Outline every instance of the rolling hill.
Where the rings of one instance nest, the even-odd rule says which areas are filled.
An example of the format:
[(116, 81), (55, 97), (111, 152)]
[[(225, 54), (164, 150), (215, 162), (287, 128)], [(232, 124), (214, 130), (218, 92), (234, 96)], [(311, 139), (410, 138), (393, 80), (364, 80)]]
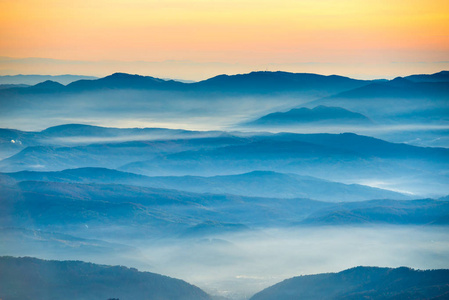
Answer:
[[(449, 220), (449, 202), (442, 200), (377, 200), (357, 202), (331, 203), (298, 198), (290, 199), (210, 194), (201, 194), (171, 190), (132, 186), (120, 184), (88, 184), (30, 181), (23, 181), (18, 183), (3, 181), (0, 187), (1, 203), (0, 226), (34, 229), (48, 231), (65, 232), (70, 231), (91, 234), (94, 239), (96, 234), (118, 236), (124, 234), (129, 237), (135, 234), (139, 236), (175, 236), (200, 224), (233, 224), (234, 229), (279, 227), (290, 226), (310, 226), (355, 224), (446, 225)], [(220, 226), (216, 228), (227, 230), (227, 226)], [(199, 231), (205, 226), (198, 226)]]
[(304, 124), (311, 125), (333, 125), (337, 126), (343, 124), (350, 125), (348, 124), (357, 125), (368, 125), (372, 124), (371, 120), (367, 117), (361, 114), (357, 113), (338, 107), (318, 106), (312, 109), (304, 108), (297, 108), (284, 112), (271, 113), (253, 121), (243, 124), (248, 126), (275, 127), (292, 126)]
[(11, 300), (56, 300), (68, 298), (89, 300), (100, 299), (137, 299), (178, 300), (210, 300), (210, 296), (200, 289), (181, 280), (148, 272), (140, 272), (136, 269), (117, 266), (100, 265), (78, 261), (50, 261), (27, 257), (19, 258), (0, 256), (0, 298)]
[(229, 194), (254, 197), (297, 198), (306, 198), (331, 202), (368, 200), (375, 199), (410, 199), (409, 195), (356, 184), (348, 185), (312, 177), (293, 174), (286, 174), (267, 171), (258, 171), (242, 174), (207, 177), (193, 176), (168, 176), (152, 177), (102, 168), (83, 168), (79, 169), (70, 169), (57, 172), (47, 172), (25, 171), (14, 173), (3, 173), (18, 181), (42, 181), (84, 183), (123, 184), (168, 189), (173, 189), (198, 193)]
[(285, 300), (302, 299), (306, 300), (311, 299), (335, 300), (364, 299), (432, 299), (436, 300), (449, 298), (449, 270), (415, 270), (404, 267), (394, 269), (390, 268), (366, 267), (357, 267), (337, 273), (333, 273), (301, 276), (288, 279), (264, 290), (251, 297), (250, 300), (274, 300), (281, 299)]

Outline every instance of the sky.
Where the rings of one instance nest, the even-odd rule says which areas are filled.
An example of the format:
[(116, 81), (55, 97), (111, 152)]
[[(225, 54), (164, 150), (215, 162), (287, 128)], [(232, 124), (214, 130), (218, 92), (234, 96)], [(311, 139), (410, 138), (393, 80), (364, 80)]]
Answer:
[(116, 71), (190, 79), (201, 79), (217, 73), (236, 73), (254, 70), (317, 71), (315, 73), (351, 75), (355, 77), (389, 77), (414, 73), (430, 73), (449, 68), (449, 0), (379, 0), (375, 1), (339, 0), (189, 0), (92, 0), (88, 1), (48, 0), (0, 0), (0, 75), (29, 74), (78, 74), (102, 76)]

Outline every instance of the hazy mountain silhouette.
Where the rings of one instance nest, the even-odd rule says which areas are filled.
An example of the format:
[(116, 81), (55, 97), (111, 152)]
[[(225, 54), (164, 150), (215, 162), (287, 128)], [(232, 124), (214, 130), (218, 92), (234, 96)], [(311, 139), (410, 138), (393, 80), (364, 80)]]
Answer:
[(181, 136), (183, 135), (187, 137), (214, 135), (225, 134), (222, 132), (205, 132), (193, 131), (178, 129), (154, 128), (123, 128), (105, 127), (80, 124), (63, 124), (65, 125), (54, 126), (35, 133), (35, 136), (39, 138), (44, 139), (52, 137), (52, 138), (83, 137), (90, 137), (94, 143), (96, 141), (92, 138), (113, 137), (129, 137), (131, 140), (133, 136), (141, 136), (143, 140), (145, 136), (148, 139), (159, 139), (178, 135)]
[(29, 87), (31, 85), (23, 84), (0, 84), (0, 89), (4, 89), (19, 88)]
[(84, 224), (89, 224), (90, 232), (97, 228), (112, 226), (114, 235), (119, 235), (119, 227), (126, 228), (127, 234), (158, 234), (167, 236), (209, 220), (213, 221), (236, 224), (240, 223), (250, 226), (260, 225), (267, 226), (275, 224), (279, 226), (290, 224), (295, 220), (301, 220), (317, 209), (329, 205), (325, 203), (306, 199), (281, 199), (227, 195), (201, 194), (171, 190), (132, 186), (117, 184), (82, 184), (32, 181), (24, 181), (16, 184), (4, 183), (0, 186), (0, 192), (2, 196), (0, 224), (5, 227), (20, 227), (61, 231), (68, 227), (83, 230)]
[[(388, 142), (373, 138), (351, 134), (291, 134), (287, 133), (238, 136), (220, 134), (210, 137), (190, 138), (186, 132), (187, 138), (182, 138), (144, 141), (110, 142), (68, 147), (48, 146), (31, 146), (20, 150), (22, 146), (17, 146), (20, 152), (0, 161), (0, 171), (5, 172), (15, 172), (24, 170), (45, 171), (60, 171), (66, 169), (89, 167), (113, 168), (128, 172), (152, 176), (194, 175), (207, 176), (246, 173), (256, 170), (264, 170), (285, 173), (299, 173), (334, 181), (353, 180), (380, 178), (394, 181), (398, 178), (408, 181), (412, 191), (419, 194), (422, 190), (412, 190), (417, 188), (444, 194), (449, 193), (444, 188), (445, 175), (441, 172), (449, 162), (449, 150), (442, 148), (426, 148)], [(13, 131), (5, 131), (8, 135), (21, 134)]]
[(118, 253), (122, 253), (136, 250), (132, 247), (117, 243), (106, 242), (101, 240), (95, 239), (82, 238), (67, 234), (37, 230), (28, 229), (7, 227), (9, 228), (0, 228), (0, 239), (4, 245), (0, 245), (0, 250), (3, 254), (8, 249), (14, 248), (14, 254), (18, 256), (40, 253), (55, 254), (67, 257), (67, 255), (75, 255), (81, 252), (87, 252), (93, 254), (108, 255), (112, 257)]
[(100, 89), (169, 89), (178, 90), (186, 85), (183, 83), (172, 80), (165, 80), (148, 76), (133, 75), (124, 73), (115, 73), (100, 79), (90, 80), (78, 80), (67, 85), (67, 89), (71, 91), (80, 91)]
[(27, 88), (28, 91), (39, 92), (48, 92), (46, 91), (54, 92), (61, 91), (65, 86), (57, 82), (49, 80), (43, 82)]
[(449, 207), (445, 201), (437, 201), (429, 199), (405, 201), (377, 200), (337, 204), (333, 207), (323, 208), (313, 213), (302, 222), (302, 224), (321, 225), (337, 225), (360, 224), (396, 224), (405, 225), (410, 224), (445, 225), (449, 224)]
[(250, 228), (242, 224), (238, 223), (228, 223), (213, 221), (208, 220), (196, 225), (186, 229), (181, 235), (183, 237), (202, 237), (213, 236), (219, 234), (223, 234), (223, 233), (227, 234), (235, 232), (240, 232), (250, 230)]
[(234, 136), (223, 131), (193, 131), (177, 129), (153, 128), (122, 128), (104, 127), (81, 124), (63, 124), (65, 125), (54, 126), (41, 131), (23, 131), (12, 129), (4, 129), (0, 128), (0, 153), (2, 159), (10, 156), (29, 146), (72, 146), (98, 143), (151, 140), (156, 140), (196, 138), (219, 137)]
[(410, 117), (401, 119), (411, 124), (421, 120), (414, 120), (412, 116), (420, 118), (420, 112), (432, 110), (434, 114), (440, 118), (447, 116), (448, 106), (447, 98), (449, 97), (449, 82), (417, 82), (404, 78), (399, 77), (387, 82), (376, 82), (349, 91), (345, 91), (329, 97), (313, 101), (306, 105), (312, 107), (319, 105), (336, 106), (355, 111), (380, 119), (395, 120), (403, 114), (411, 113)]
[(161, 123), (177, 123), (176, 127), (183, 128), (186, 123), (198, 125), (198, 119), (202, 124), (201, 128), (210, 128), (207, 120), (213, 120), (214, 128), (222, 128), (233, 124), (237, 126), (243, 122), (268, 113), (299, 107), (313, 108), (320, 105), (331, 107), (338, 107), (362, 114), (370, 119), (378, 126), (394, 123), (407, 124), (447, 121), (449, 113), (449, 106), (446, 100), (449, 95), (448, 82), (415, 82), (403, 78), (385, 82), (379, 81), (362, 81), (344, 77), (282, 72), (254, 72), (249, 74), (233, 75), (222, 75), (196, 83), (184, 83), (151, 77), (118, 73), (97, 80), (81, 80), (62, 87), (48, 84), (38, 87), (0, 89), (0, 105), (3, 109), (0, 115), (2, 127), (37, 128), (60, 123), (68, 119), (81, 123), (87, 120), (98, 120), (98, 123), (120, 119), (124, 122), (122, 115), (126, 111), (127, 122), (138, 120)]
[(314, 91), (320, 93), (332, 94), (340, 91), (347, 90), (366, 85), (370, 81), (357, 80), (346, 77), (334, 75), (330, 76), (325, 76), (316, 74), (304, 73), (272, 72), (252, 72), (248, 74), (230, 75), (221, 75), (193, 84), (194, 88), (198, 90), (205, 90), (216, 91), (225, 90), (235, 92), (268, 93), (266, 92), (275, 93), (301, 91)]
[[(338, 181), (342, 178), (355, 180), (379, 178), (383, 181), (395, 182), (398, 177), (409, 183), (404, 189), (418, 193), (427, 193), (438, 190), (443, 194), (447, 194), (447, 184), (443, 183), (447, 178), (441, 172), (449, 162), (449, 150), (442, 148), (424, 148), (401, 144), (395, 144), (372, 138), (350, 134), (278, 134), (257, 138), (252, 138), (246, 143), (221, 147), (217, 148), (193, 150), (158, 156), (150, 160), (143, 160), (123, 165), (119, 170), (152, 176), (167, 175), (195, 175), (206, 176), (245, 173), (260, 169), (285, 173), (299, 173), (329, 180)], [(9, 162), (5, 159), (1, 164)], [(418, 192), (417, 188), (424, 188)]]
[(49, 80), (61, 83), (61, 84), (66, 85), (72, 82), (84, 79), (92, 80), (98, 78), (93, 76), (73, 75), (6, 75), (4, 76), (0, 76), (0, 84), (20, 84), (33, 85)]
[(26, 171), (4, 174), (19, 181), (48, 181), (59, 182), (121, 184), (149, 187), (180, 190), (199, 193), (228, 194), (256, 197), (297, 198), (308, 198), (317, 200), (333, 202), (346, 201), (356, 201), (376, 199), (410, 199), (410, 196), (395, 192), (354, 184), (348, 185), (312, 177), (264, 171), (256, 171), (244, 174), (208, 177), (188, 176), (149, 177), (141, 175), (102, 168), (84, 168), (80, 169), (70, 169), (58, 172), (32, 172)]
[[(22, 145), (14, 146), (18, 143), (11, 143), (5, 142), (12, 148), (11, 151), (16, 150), (21, 150), (12, 156), (1, 161), (0, 165), (3, 171), (8, 170), (58, 170), (70, 168), (87, 167), (101, 167), (116, 168), (124, 164), (132, 162), (141, 159), (151, 159), (158, 155), (178, 152), (196, 149), (207, 149), (239, 144), (245, 143), (247, 139), (231, 136), (227, 137), (225, 136), (211, 137), (207, 137), (210, 134), (204, 134), (205, 138), (201, 138), (201, 132), (198, 138), (168, 139), (140, 141), (118, 142), (95, 143), (86, 145), (86, 140), (81, 138), (82, 146), (66, 147), (62, 147), (54, 146), (52, 142), (48, 145), (31, 146), (24, 148)], [(69, 137), (68, 144), (72, 141)]]
[(405, 78), (411, 81), (418, 82), (449, 82), (449, 71), (443, 71), (433, 74), (421, 74), (406, 76)]
[[(320, 94), (332, 94), (359, 88), (369, 85), (371, 83), (375, 85), (394, 85), (394, 81), (378, 81), (358, 80), (336, 75), (327, 76), (309, 73), (292, 73), (279, 71), (275, 72), (260, 71), (245, 74), (231, 75), (221, 75), (205, 80), (197, 82), (187, 83), (170, 80), (161, 79), (149, 76), (145, 76), (122, 73), (117, 73), (98, 79), (94, 78), (77, 80), (67, 84), (66, 90), (71, 92), (101, 89), (155, 89), (180, 91), (199, 91), (261, 93), (275, 93), (301, 91), (314, 91)], [(449, 81), (446, 80), (448, 71), (442, 71), (442, 72), (430, 75), (415, 75), (407, 76), (404, 80), (420, 83), (425, 82), (430, 83), (441, 82), (445, 83)], [(44, 76), (42, 82), (49, 80), (58, 82), (57, 78), (53, 79)], [(425, 89), (433, 86), (419, 85), (415, 89)], [(432, 87), (438, 87), (437, 84)]]
[(212, 299), (200, 289), (181, 280), (147, 272), (140, 272), (136, 269), (117, 266), (100, 265), (78, 261), (55, 261), (43, 260), (27, 257), (19, 258), (0, 256), (0, 298), (11, 300), (56, 300), (69, 298), (90, 300), (105, 299), (130, 299), (191, 300)]
[[(236, 75), (221, 75), (199, 82), (185, 83), (172, 80), (165, 80), (148, 76), (133, 75), (124, 73), (117, 73), (98, 79), (84, 79), (72, 82), (65, 87), (65, 92), (69, 93), (108, 89), (124, 89), (177, 91), (227, 93), (254, 93), (258, 94), (263, 93), (311, 92), (315, 92), (323, 96), (360, 87), (369, 83), (369, 81), (357, 80), (336, 75), (328, 76), (304, 73), (272, 72), (252, 72), (252, 73)], [(30, 92), (25, 89), (17, 89), (17, 91)], [(46, 90), (51, 93), (51, 89)]]
[[(443, 225), (449, 222), (449, 202), (431, 199), (398, 201), (392, 200), (381, 200), (357, 202), (334, 203), (314, 201), (307, 199), (288, 199), (210, 194), (202, 194), (172, 190), (114, 184), (90, 184), (26, 181), (13, 183), (2, 180), (0, 191), (2, 198), (0, 220), (0, 225), (4, 227), (19, 227), (63, 232), (69, 228), (85, 231), (84, 225), (88, 223), (90, 234), (99, 229), (104, 237), (107, 228), (111, 228), (114, 237), (124, 233), (129, 237), (133, 235), (169, 236), (183, 232), (189, 228), (191, 235), (196, 227), (200, 234), (204, 230), (204, 222), (214, 221), (209, 224), (233, 224), (232, 229), (243, 229), (256, 227), (320, 225), (365, 224), (428, 224)], [(229, 230), (227, 226), (212, 226), (215, 230)]]
[(297, 108), (284, 112), (271, 113), (253, 121), (248, 122), (244, 125), (255, 126), (289, 126), (301, 124), (308, 124), (312, 123), (316, 125), (320, 124), (324, 125), (353, 124), (358, 124), (367, 125), (371, 124), (371, 120), (365, 116), (339, 107), (329, 107), (320, 105), (312, 109), (304, 108)]
[(250, 300), (275, 300), (279, 299), (288, 300), (298, 299), (313, 300), (318, 299), (331, 300), (368, 299), (446, 299), (449, 295), (449, 270), (415, 270), (404, 267), (394, 269), (390, 268), (368, 267), (357, 267), (337, 273), (332, 273), (300, 276), (285, 280), (254, 295)]

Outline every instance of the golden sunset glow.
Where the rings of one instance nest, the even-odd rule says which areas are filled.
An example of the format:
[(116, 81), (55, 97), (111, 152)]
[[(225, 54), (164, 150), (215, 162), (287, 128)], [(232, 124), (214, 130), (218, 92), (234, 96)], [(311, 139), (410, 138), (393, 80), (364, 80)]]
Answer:
[(1, 0), (0, 5), (0, 21), (1, 33), (0, 56), (20, 58), (25, 57), (39, 57), (59, 59), (92, 61), (101, 60), (136, 61), (190, 60), (200, 62), (249, 63), (257, 64), (270, 63), (283, 64), (309, 62), (334, 63), (383, 63), (395, 61), (408, 62), (436, 62), (449, 60), (449, 2), (444, 0), (355, 1), (351, 0), (292, 1), (288, 0), (269, 1), (265, 0), (201, 0), (185, 1), (177, 0), (155, 1), (133, 0), (129, 1), (115, 0), (70, 1), (66, 0), (21, 0), (7, 1)]

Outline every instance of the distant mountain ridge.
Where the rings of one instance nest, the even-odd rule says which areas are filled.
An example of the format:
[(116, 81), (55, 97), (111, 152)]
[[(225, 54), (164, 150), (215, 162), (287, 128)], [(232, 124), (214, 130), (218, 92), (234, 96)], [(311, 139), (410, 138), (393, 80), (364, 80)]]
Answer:
[[(132, 89), (174, 91), (207, 92), (246, 93), (271, 93), (294, 92), (320, 92), (323, 96), (343, 91), (348, 90), (368, 84), (371, 81), (358, 80), (336, 75), (327, 76), (315, 74), (302, 73), (279, 72), (252, 72), (247, 74), (231, 75), (221, 75), (205, 80), (199, 82), (185, 83), (172, 80), (166, 80), (147, 76), (135, 75), (123, 73), (117, 73), (98, 79), (84, 79), (72, 82), (66, 86), (63, 90), (70, 93), (88, 91), (107, 89)], [(47, 86), (47, 92), (51, 93), (53, 90), (51, 86)], [(26, 89), (16, 90), (26, 93), (30, 91)]]
[(179, 89), (187, 84), (179, 82), (172, 80), (165, 80), (148, 76), (133, 75), (124, 73), (114, 73), (114, 74), (107, 76), (103, 78), (92, 80), (79, 80), (71, 83), (67, 85), (67, 89), (72, 91), (85, 90), (90, 90), (106, 88), (113, 89), (123, 88), (132, 89)]
[[(220, 75), (198, 82), (183, 82), (170, 79), (162, 79), (149, 76), (136, 75), (124, 73), (115, 73), (105, 77), (101, 78), (90, 76), (68, 75), (59, 75), (55, 76), (45, 75), (28, 75), (0, 76), (0, 84), (26, 84), (31, 85), (41, 83), (45, 81), (54, 81), (65, 85), (72, 90), (85, 90), (103, 88), (126, 88), (149, 89), (155, 88), (165, 89), (214, 90), (223, 88), (227, 88), (236, 91), (248, 91), (255, 92), (260, 91), (264, 92), (276, 89), (283, 91), (303, 89), (313, 89), (322, 88), (326, 85), (336, 90), (347, 90), (352, 89), (366, 85), (372, 82), (381, 83), (385, 83), (378, 80), (374, 81), (353, 79), (348, 77), (333, 75), (328, 76), (311, 73), (294, 73), (279, 71), (256, 71), (251, 73), (232, 75)], [(449, 71), (442, 71), (438, 73), (432, 74), (409, 75), (404, 78), (413, 82), (449, 82)]]
[[(24, 170), (37, 171), (60, 171), (67, 169), (90, 167), (116, 169), (127, 172), (151, 176), (182, 176), (186, 175), (207, 176), (248, 173), (257, 170), (302, 174), (333, 181), (341, 181), (340, 178), (345, 178), (346, 182), (362, 182), (380, 176), (384, 181), (408, 178), (407, 187), (392, 187), (392, 189), (403, 190), (423, 195), (436, 188), (441, 191), (439, 195), (447, 194), (446, 174), (442, 172), (449, 163), (449, 150), (444, 148), (427, 148), (387, 142), (382, 140), (354, 134), (299, 134), (287, 133), (240, 136), (218, 132), (216, 134), (188, 132), (184, 134), (176, 134), (171, 139), (169, 130), (165, 139), (132, 141), (106, 140), (91, 144), (57, 146), (57, 144), (29, 146), (16, 144), (5, 138), (6, 144), (21, 151), (0, 161), (1, 172), (15, 172)], [(5, 130), (4, 135), (12, 139), (25, 133)], [(77, 132), (77, 130), (66, 132), (64, 128), (55, 128), (68, 134)], [(83, 131), (90, 128), (78, 127)]]
[(0, 84), (20, 84), (33, 85), (49, 80), (57, 82), (65, 85), (78, 80), (87, 79), (91, 80), (99, 78), (94, 76), (76, 75), (72, 75), (66, 74), (68, 75), (8, 75), (0, 76)]
[[(314, 107), (318, 105), (333, 106), (337, 106), (381, 119), (391, 117), (396, 120), (404, 114), (405, 120), (417, 122), (421, 118), (423, 113), (429, 112), (435, 115), (436, 120), (443, 119), (447, 120), (447, 113), (449, 110), (449, 104), (447, 100), (449, 96), (449, 81), (415, 81), (407, 77), (399, 77), (386, 82), (373, 82), (363, 86), (350, 90), (345, 91), (304, 104), (307, 107)], [(428, 121), (428, 117), (423, 119)]]
[(0, 175), (0, 191), (2, 198), (0, 205), (0, 226), (37, 229), (48, 231), (61, 231), (61, 228), (76, 228), (81, 232), (86, 231), (84, 224), (89, 224), (89, 232), (94, 235), (96, 227), (104, 237), (107, 233), (107, 228), (112, 227), (110, 234), (117, 236), (124, 227), (129, 235), (136, 234), (140, 236), (147, 235), (154, 237), (176, 235), (188, 230), (197, 229), (204, 233), (204, 224), (215, 230), (236, 230), (261, 227), (352, 225), (392, 224), (401, 225), (449, 225), (449, 202), (442, 200), (425, 199), (417, 200), (376, 200), (357, 202), (334, 203), (317, 201), (302, 198), (284, 199), (280, 198), (252, 197), (219, 194), (186, 192), (177, 190), (134, 186), (122, 184), (90, 184), (37, 181), (8, 182), (6, 175)]
[(359, 124), (368, 125), (372, 123), (369, 118), (361, 114), (357, 113), (338, 107), (331, 107), (320, 105), (312, 109), (306, 108), (297, 108), (284, 112), (278, 112), (269, 114), (250, 122), (243, 124), (250, 126), (292, 126), (302, 124), (329, 125), (332, 124)]
[(437, 73), (431, 74), (419, 74), (407, 76), (405, 78), (412, 81), (417, 82), (449, 82), (449, 71), (442, 71)]
[(316, 200), (333, 202), (356, 201), (378, 199), (411, 199), (409, 195), (355, 184), (349, 185), (324, 180), (308, 176), (303, 176), (265, 171), (255, 171), (244, 174), (208, 177), (188, 176), (174, 177), (151, 177), (102, 168), (84, 168), (80, 169), (74, 169), (57, 172), (29, 172), (25, 171), (14, 173), (2, 173), (18, 181), (28, 181), (32, 180), (41, 181), (84, 183), (125, 184), (148, 187), (180, 190), (190, 192), (220, 194), (230, 194), (253, 197), (298, 198), (307, 198)]
[(317, 91), (321, 89), (327, 89), (332, 92), (339, 90), (346, 90), (365, 85), (370, 81), (352, 79), (347, 77), (335, 75), (328, 76), (309, 73), (293, 73), (278, 71), (276, 72), (260, 71), (246, 74), (230, 75), (221, 75), (196, 83), (195, 86), (201, 89), (209, 89), (213, 90), (225, 87), (233, 91), (267, 92), (270, 91), (278, 93), (282, 91), (309, 90), (313, 90)]

